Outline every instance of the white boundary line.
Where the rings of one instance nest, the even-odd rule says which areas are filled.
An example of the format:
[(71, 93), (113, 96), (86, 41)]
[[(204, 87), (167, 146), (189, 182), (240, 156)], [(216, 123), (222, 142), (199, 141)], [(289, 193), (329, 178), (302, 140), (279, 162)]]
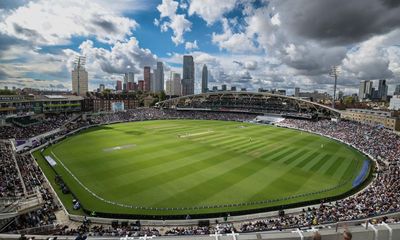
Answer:
[(98, 199), (106, 203), (120, 206), (122, 207), (133, 208), (133, 206), (131, 205), (127, 205), (110, 201), (103, 198), (99, 196), (83, 184), (65, 165), (54, 153), (51, 149), (51, 153), (58, 161), (63, 167), (75, 180), (82, 187), (93, 196)]

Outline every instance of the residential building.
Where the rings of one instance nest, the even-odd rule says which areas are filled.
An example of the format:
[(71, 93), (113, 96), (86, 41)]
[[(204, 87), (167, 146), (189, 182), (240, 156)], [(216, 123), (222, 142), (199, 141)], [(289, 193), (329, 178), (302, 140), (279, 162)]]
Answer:
[(384, 111), (371, 110), (363, 109), (347, 109), (346, 111), (342, 111), (341, 114), (341, 118), (366, 124), (377, 126), (377, 125), (381, 125), (388, 129), (400, 131), (400, 121), (398, 117), (399, 116), (396, 116), (394, 112)]
[(144, 69), (144, 82), (143, 91), (149, 92), (151, 89), (151, 68), (149, 66), (145, 66)]
[(144, 84), (145, 86), (144, 81), (145, 80), (139, 80), (138, 83), (138, 90), (143, 91), (145, 91)]
[(88, 91), (88, 73), (85, 69), (84, 66), (79, 66), (81, 65), (77, 64), (76, 65), (72, 71), (72, 91), (78, 95), (83, 96), (85, 96)]

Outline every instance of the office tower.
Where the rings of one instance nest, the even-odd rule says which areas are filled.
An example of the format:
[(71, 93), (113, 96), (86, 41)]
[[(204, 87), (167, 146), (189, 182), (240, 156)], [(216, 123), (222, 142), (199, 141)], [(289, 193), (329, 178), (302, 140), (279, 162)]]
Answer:
[[(155, 93), (155, 74), (151, 72), (150, 73), (150, 92)], [(155, 69), (154, 71), (156, 71)]]
[(123, 91), (128, 91), (128, 73), (125, 73), (124, 76), (123, 80), (124, 78), (123, 87)]
[(187, 55), (185, 55), (183, 59), (183, 74), (181, 82), (182, 91), (182, 95), (189, 95), (194, 94), (194, 73), (195, 75), (193, 56)]
[(373, 85), (372, 81), (366, 80), (362, 80), (361, 82), (360, 80), (359, 93), (359, 98), (361, 101), (365, 99), (370, 99), (372, 97), (373, 89)]
[(296, 97), (300, 97), (300, 89), (301, 88), (297, 87), (295, 88), (295, 92), (294, 96)]
[(151, 68), (149, 66), (145, 66), (144, 69), (144, 82), (143, 91), (149, 92), (151, 89)]
[(88, 73), (85, 69), (85, 57), (76, 57), (74, 68), (72, 71), (72, 91), (78, 95), (85, 96), (88, 91)]
[(165, 90), (166, 95), (173, 95), (173, 81), (171, 78), (170, 80), (166, 80), (165, 85), (166, 83)]
[(133, 83), (134, 81), (134, 72), (128, 72), (128, 82), (129, 82)]
[(104, 84), (100, 84), (99, 87), (99, 91), (102, 92), (105, 90), (105, 85)]
[(236, 92), (237, 90), (236, 86), (231, 86), (231, 90), (232, 92)]
[(206, 93), (208, 90), (208, 69), (206, 65), (204, 63), (202, 71), (202, 87), (201, 91), (202, 93)]
[(154, 85), (153, 92), (157, 92), (156, 93), (160, 92), (164, 90), (164, 74), (163, 63), (161, 62), (157, 62), (157, 66), (155, 71), (154, 74), (155, 74), (154, 79)]
[(174, 73), (173, 76), (173, 95), (180, 96), (181, 94), (182, 89), (181, 88), (181, 75), (178, 73)]
[(381, 100), (386, 101), (387, 99), (388, 85), (386, 84), (386, 80), (382, 79), (384, 80), (379, 80), (378, 88), (377, 92), (378, 90), (378, 95), (377, 97)]

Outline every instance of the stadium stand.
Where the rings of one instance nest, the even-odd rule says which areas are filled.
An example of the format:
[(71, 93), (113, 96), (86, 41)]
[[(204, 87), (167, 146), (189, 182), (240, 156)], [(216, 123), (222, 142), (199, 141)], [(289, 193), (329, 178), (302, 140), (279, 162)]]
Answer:
[[(242, 234), (252, 232), (284, 230), (289, 229), (310, 228), (317, 226), (334, 224), (338, 222), (351, 221), (355, 222), (356, 237), (361, 223), (367, 220), (371, 226), (382, 226), (383, 229), (388, 224), (398, 223), (399, 219), (396, 215), (400, 210), (400, 136), (390, 131), (380, 128), (347, 121), (336, 122), (327, 120), (313, 121), (294, 119), (286, 119), (276, 124), (282, 127), (294, 128), (315, 133), (342, 141), (369, 155), (377, 162), (374, 180), (364, 190), (348, 198), (329, 203), (322, 203), (318, 206), (304, 208), (301, 212), (261, 218), (251, 221), (247, 220), (236, 222), (220, 224), (212, 224), (208, 226), (192, 226), (168, 228), (140, 226), (140, 224), (129, 224), (105, 225), (92, 223), (86, 218), (81, 225), (75, 228), (58, 224), (55, 213), (60, 208), (55, 196), (45, 180), (43, 174), (29, 153), (16, 153), (11, 141), (3, 139), (0, 143), (0, 196), (2, 213), (7, 212), (7, 208), (13, 200), (25, 198), (32, 194), (37, 194), (39, 199), (42, 199), (33, 211), (21, 211), (15, 219), (0, 226), (1, 232), (18, 234), (9, 236), (16, 239), (21, 233), (39, 233), (60, 235), (59, 239), (66, 235), (81, 236), (101, 236), (120, 237), (155, 236), (200, 235), (207, 236), (211, 234), (226, 234), (220, 239), (229, 239), (225, 235), (233, 231)], [(69, 116), (62, 115), (49, 118), (39, 124), (32, 126), (27, 129), (15, 126), (0, 128), (1, 138), (5, 139), (12, 138), (23, 139), (33, 137), (60, 128), (59, 132), (43, 139), (42, 143), (80, 129), (94, 125), (128, 121), (138, 121), (156, 119), (209, 119), (243, 121), (254, 119), (256, 115), (252, 113), (196, 111), (180, 111), (168, 109), (158, 109), (144, 108), (122, 112), (83, 116), (72, 121)], [(390, 229), (396, 229), (392, 236), (400, 237), (400, 227), (396, 225), (391, 225)], [(248, 234), (246, 238), (238, 239), (263, 239), (260, 234)], [(286, 239), (299, 239), (299, 236), (293, 237), (293, 233), (288, 230)], [(377, 232), (372, 229), (367, 234), (377, 236)], [(205, 239), (218, 239), (208, 237)], [(357, 238), (361, 239), (373, 239), (371, 238)], [(390, 239), (388, 238), (374, 238), (378, 239)]]

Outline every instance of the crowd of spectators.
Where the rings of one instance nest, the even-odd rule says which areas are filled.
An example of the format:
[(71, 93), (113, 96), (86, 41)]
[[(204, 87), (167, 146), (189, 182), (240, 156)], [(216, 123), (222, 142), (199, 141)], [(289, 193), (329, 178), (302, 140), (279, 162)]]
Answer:
[(0, 126), (0, 133), (1, 139), (8, 139), (12, 138), (17, 139), (26, 139), (34, 137), (56, 129), (60, 127), (68, 121), (71, 116), (69, 115), (57, 115), (53, 116), (49, 116), (36, 122), (36, 124), (33, 124), (26, 127), (19, 126), (15, 124), (12, 126)]
[(129, 224), (123, 225), (111, 226), (109, 225), (107, 226), (91, 224), (85, 221), (82, 225), (75, 229), (71, 229), (66, 226), (60, 231), (56, 235), (69, 235), (80, 236), (85, 237), (83, 236), (98, 237), (138, 237), (147, 235), (148, 236), (160, 236), (159, 231), (155, 228), (151, 228), (134, 225), (127, 225)]
[(23, 195), (23, 189), (20, 176), (16, 167), (16, 162), (15, 162), (11, 143), (8, 141), (0, 141), (0, 197), (3, 198), (7, 197), (8, 198), (18, 197)]
[[(38, 227), (54, 223), (56, 219), (55, 212), (58, 208), (51, 191), (44, 183), (44, 177), (41, 171), (30, 154), (17, 155), (14, 150), (13, 150), (9, 141), (2, 141), (0, 144), (0, 174), (0, 197), (14, 197), (15, 203), (24, 204), (24, 200), (27, 205), (32, 196), (38, 196), (37, 206), (34, 210), (18, 216), (5, 230), (7, 232), (13, 232), (22, 229)], [(22, 191), (25, 185), (26, 192)]]
[(178, 227), (172, 228), (166, 231), (164, 235), (170, 236), (171, 235), (207, 235), (216, 233), (221, 234), (231, 233), (233, 231), (237, 232), (237, 231), (232, 224), (228, 223), (224, 223), (222, 224), (218, 224), (214, 227), (206, 226), (200, 226), (182, 227)]
[(15, 232), (15, 233), (19, 230), (24, 229), (35, 228), (53, 224), (56, 222), (56, 217), (55, 213), (59, 208), (54, 199), (53, 194), (49, 188), (42, 186), (39, 191), (43, 201), (42, 205), (38, 209), (19, 216), (13, 221), (11, 225), (9, 225), (5, 231), (11, 233)]
[(27, 191), (27, 194), (31, 194), (34, 193), (34, 190), (41, 187), (43, 182), (44, 182), (44, 177), (41, 171), (37, 165), (38, 164), (33, 164), (32, 159), (32, 157), (28, 154), (18, 154), (20, 155), (16, 155), (16, 159), (25, 187)]
[(90, 118), (90, 121), (95, 124), (102, 124), (112, 122), (137, 121), (141, 121), (159, 119), (200, 119), (221, 120), (240, 121), (244, 121), (254, 119), (256, 115), (252, 114), (241, 113), (225, 112), (224, 113), (220, 112), (185, 111), (167, 110), (161, 110), (153, 108), (144, 108), (140, 109), (129, 110), (124, 112), (117, 112), (113, 114), (92, 115)]

